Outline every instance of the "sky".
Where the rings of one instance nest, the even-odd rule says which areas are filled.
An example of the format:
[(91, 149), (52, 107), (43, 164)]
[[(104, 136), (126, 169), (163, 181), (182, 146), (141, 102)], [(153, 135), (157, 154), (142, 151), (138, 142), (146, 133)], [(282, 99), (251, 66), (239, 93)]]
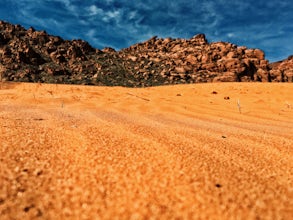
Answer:
[(45, 30), (52, 35), (56, 35), (68, 40), (81, 39), (88, 41), (93, 47), (101, 49), (105, 47), (111, 47), (117, 50), (128, 47), (133, 44), (145, 41), (154, 36), (162, 38), (167, 37), (188, 39), (199, 33), (204, 33), (209, 42), (225, 41), (250, 48), (258, 48), (264, 51), (268, 60), (272, 62), (284, 59), (293, 54), (293, 7), (292, 0), (0, 0), (0, 19), (15, 24), (19, 24), (26, 28), (33, 27), (38, 30)]

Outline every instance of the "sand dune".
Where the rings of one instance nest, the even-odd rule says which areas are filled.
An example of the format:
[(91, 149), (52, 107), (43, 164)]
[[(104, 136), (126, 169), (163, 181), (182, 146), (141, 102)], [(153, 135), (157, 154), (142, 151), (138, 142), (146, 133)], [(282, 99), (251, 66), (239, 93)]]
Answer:
[(293, 207), (292, 161), (293, 147), (293, 84), (283, 84), (233, 83), (182, 85), (135, 89), (116, 87), (95, 87), (60, 85), (6, 83), (0, 85), (0, 219), (292, 219)]

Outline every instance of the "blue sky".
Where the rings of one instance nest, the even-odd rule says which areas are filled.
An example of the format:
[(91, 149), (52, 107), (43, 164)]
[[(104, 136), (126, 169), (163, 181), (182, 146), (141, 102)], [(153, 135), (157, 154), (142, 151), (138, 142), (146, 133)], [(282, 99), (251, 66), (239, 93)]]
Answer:
[(259, 48), (265, 51), (267, 59), (271, 61), (281, 60), (293, 54), (293, 7), (292, 0), (141, 0), (42, 0), (0, 0), (0, 19), (16, 24), (20, 24), (26, 28), (32, 26), (39, 30), (46, 30), (49, 34), (61, 36), (66, 39), (82, 39), (87, 41), (96, 48), (112, 47), (116, 49), (124, 48), (136, 43), (144, 41), (154, 36), (180, 38), (190, 38), (199, 33), (204, 33), (210, 42), (219, 41), (226, 41), (252, 48)]

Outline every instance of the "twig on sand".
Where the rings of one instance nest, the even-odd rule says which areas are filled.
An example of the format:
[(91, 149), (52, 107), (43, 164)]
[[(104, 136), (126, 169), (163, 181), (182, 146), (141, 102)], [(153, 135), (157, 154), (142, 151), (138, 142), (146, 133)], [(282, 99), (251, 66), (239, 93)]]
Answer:
[(136, 97), (146, 101), (151, 101), (149, 99), (135, 95), (130, 93), (125, 93), (128, 95)]
[(238, 98), (237, 103), (238, 108), (240, 115), (241, 113), (241, 109), (240, 100)]

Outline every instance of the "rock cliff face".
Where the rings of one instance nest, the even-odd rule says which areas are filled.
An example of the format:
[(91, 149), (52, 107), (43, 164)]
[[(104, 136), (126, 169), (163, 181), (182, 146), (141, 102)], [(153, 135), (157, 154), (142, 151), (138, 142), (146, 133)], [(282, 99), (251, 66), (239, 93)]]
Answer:
[(288, 81), (292, 82), (292, 58), (282, 63), (269, 64), (261, 50), (257, 49), (251, 49), (224, 42), (209, 43), (203, 34), (197, 35), (190, 39), (161, 39), (154, 37), (145, 42), (133, 45), (128, 48), (118, 51), (111, 48), (105, 48), (101, 50), (93, 48), (86, 42), (82, 40), (64, 40), (60, 37), (48, 35), (45, 31), (37, 31), (32, 28), (27, 30), (18, 25), (13, 25), (6, 22), (0, 21), (0, 80), (5, 81), (34, 82), (103, 85), (115, 85), (137, 87), (169, 84), (211, 82), (254, 81)]

